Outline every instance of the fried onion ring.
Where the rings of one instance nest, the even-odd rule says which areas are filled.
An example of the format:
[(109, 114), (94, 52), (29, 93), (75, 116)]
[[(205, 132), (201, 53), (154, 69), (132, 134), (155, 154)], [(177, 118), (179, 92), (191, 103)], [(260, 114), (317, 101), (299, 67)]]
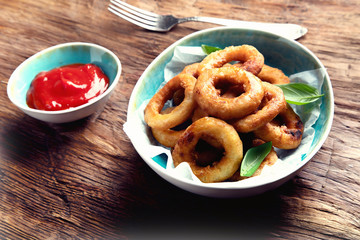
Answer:
[[(234, 98), (240, 95), (241, 94), (238, 87), (232, 87), (234, 88), (229, 88), (226, 92), (221, 95), (222, 97), (229, 98)], [(193, 122), (203, 117), (207, 117), (210, 115), (204, 111), (204, 110), (199, 107), (197, 107), (194, 111), (192, 118), (192, 120)], [(221, 91), (219, 91), (219, 94), (221, 94)]]
[(271, 67), (265, 64), (260, 72), (257, 76), (263, 81), (268, 82), (274, 84), (285, 84), (290, 83), (290, 80), (280, 69)]
[(204, 117), (208, 117), (209, 115), (202, 109), (198, 107), (194, 110), (194, 112), (192, 117), (192, 121), (194, 122), (199, 119)]
[[(179, 74), (173, 78), (162, 87), (150, 100), (144, 111), (144, 118), (146, 123), (152, 128), (164, 129), (168, 129), (176, 126), (184, 122), (189, 119), (192, 114), (195, 107), (196, 107), (196, 103), (193, 98), (193, 91), (196, 80), (194, 77), (188, 74)], [(163, 108), (167, 100), (170, 100), (175, 92), (181, 88), (185, 89), (185, 96), (182, 102), (177, 106), (169, 113), (165, 114), (161, 114), (160, 112)]]
[(260, 72), (264, 64), (264, 58), (262, 54), (254, 47), (250, 45), (242, 45), (240, 46), (230, 46), (218, 51), (212, 53), (205, 57), (200, 64), (198, 70), (199, 74), (201, 74), (208, 69), (217, 68), (221, 67), (227, 63), (234, 61), (239, 61), (243, 64), (241, 68), (252, 73), (256, 75)]
[(265, 104), (260, 110), (256, 110), (255, 112), (240, 119), (230, 121), (230, 122), (238, 132), (242, 132), (245, 133), (250, 132), (264, 125), (269, 122), (277, 116), (282, 110), (286, 108), (286, 103), (284, 95), (281, 89), (274, 85), (267, 82), (262, 82), (263, 87), (265, 92), (263, 100), (261, 105)]
[[(227, 67), (225, 68), (220, 68), (210, 69), (206, 71), (199, 76), (195, 85), (194, 93), (194, 97), (198, 105), (211, 116), (217, 117), (224, 120), (228, 119), (241, 118), (255, 111), (260, 104), (264, 95), (264, 91), (260, 79), (245, 70), (233, 67)], [(239, 96), (234, 98), (222, 97), (217, 90), (216, 87), (220, 82), (226, 82), (235, 85), (242, 85), (245, 92)]]
[(267, 142), (272, 141), (273, 146), (282, 149), (295, 149), (300, 145), (304, 129), (304, 126), (300, 118), (293, 110), (289, 104), (287, 104), (285, 109), (281, 112), (280, 112), (278, 116), (270, 122), (259, 128), (254, 131), (255, 136)]
[(161, 144), (167, 147), (174, 147), (176, 143), (184, 131), (185, 130), (180, 130), (178, 131), (170, 129), (165, 129), (151, 128), (152, 133), (155, 139)]
[[(194, 63), (186, 66), (185, 67), (180, 74), (189, 74), (196, 78), (197, 80), (198, 75), (198, 71), (197, 71), (199, 63)], [(176, 91), (173, 96), (173, 104), (177, 106), (178, 105), (183, 101), (184, 97), (184, 89), (180, 89)]]
[[(218, 182), (226, 180), (234, 174), (236, 170), (238, 170), (243, 157), (243, 148), (241, 139), (234, 128), (222, 120), (210, 117), (204, 117), (191, 124), (185, 131), (179, 139), (173, 150), (172, 155), (175, 167), (184, 162), (188, 162), (194, 174), (203, 182)], [(204, 136), (209, 136), (216, 139), (224, 148), (224, 156), (218, 161), (213, 162), (211, 165), (203, 166), (199, 166), (197, 163), (197, 158), (195, 149), (197, 144)]]
[[(174, 129), (165, 129), (151, 128), (152, 133), (154, 138), (161, 144), (167, 147), (174, 147), (176, 143), (181, 135), (185, 130), (185, 129), (176, 130)], [(161, 111), (161, 114), (167, 114), (171, 112), (174, 108), (175, 107), (170, 107)]]
[(199, 74), (198, 73), (198, 69), (199, 63), (195, 63), (185, 66), (181, 73), (185, 74), (189, 74), (196, 78), (197, 78)]

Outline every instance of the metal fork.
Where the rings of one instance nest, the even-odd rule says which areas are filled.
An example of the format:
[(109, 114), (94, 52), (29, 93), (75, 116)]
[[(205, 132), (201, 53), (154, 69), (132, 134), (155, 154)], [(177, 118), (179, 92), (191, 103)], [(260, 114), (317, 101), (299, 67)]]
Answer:
[(110, 0), (108, 10), (120, 17), (134, 24), (146, 29), (153, 31), (166, 32), (172, 29), (176, 25), (180, 23), (191, 21), (214, 23), (215, 24), (236, 27), (249, 28), (257, 30), (261, 30), (274, 33), (290, 39), (294, 39), (295, 40), (301, 37), (307, 33), (307, 29), (306, 28), (296, 24), (278, 23), (272, 23), (252, 22), (236, 20), (208, 17), (203, 17), (197, 16), (193, 17), (177, 18), (171, 15), (161, 15), (138, 8), (119, 0)]

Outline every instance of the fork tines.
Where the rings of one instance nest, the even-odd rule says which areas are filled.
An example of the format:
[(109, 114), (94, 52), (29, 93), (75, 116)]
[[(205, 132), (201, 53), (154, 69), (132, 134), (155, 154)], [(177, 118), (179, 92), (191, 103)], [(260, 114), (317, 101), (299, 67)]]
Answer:
[(139, 8), (133, 6), (119, 0), (110, 0), (110, 3), (108, 9), (109, 11), (126, 20), (134, 24), (147, 29), (152, 30), (156, 30), (156, 24), (157, 20), (159, 17), (159, 15)]

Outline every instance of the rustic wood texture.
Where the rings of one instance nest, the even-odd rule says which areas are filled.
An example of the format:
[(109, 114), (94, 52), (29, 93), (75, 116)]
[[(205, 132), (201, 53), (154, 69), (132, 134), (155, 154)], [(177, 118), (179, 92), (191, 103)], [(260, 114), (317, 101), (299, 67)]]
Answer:
[[(107, 11), (108, 1), (102, 0), (48, 0), (0, 0), (0, 239), (265, 239), (360, 239), (360, 103), (358, 99), (360, 92), (360, 16), (358, 0), (295, 1), (279, 0), (262, 1), (258, 0), (189, 0), (132, 0), (127, 2), (147, 10), (184, 16), (200, 15), (269, 22), (288, 22), (300, 24), (308, 28), (309, 33), (298, 41), (314, 52), (326, 67), (331, 79), (335, 97), (335, 115), (332, 130), (324, 145), (304, 169), (294, 178), (276, 190), (254, 197), (242, 199), (215, 199), (198, 196), (179, 189), (166, 182), (154, 173), (142, 160), (123, 131), (122, 126), (125, 121), (128, 101), (133, 87), (144, 70), (158, 54), (175, 41), (195, 31), (215, 26), (207, 23), (183, 23), (168, 33), (157, 33), (144, 30), (119, 18)], [(121, 81), (106, 106), (103, 112), (73, 123), (56, 125), (44, 123), (27, 116), (10, 103), (6, 91), (7, 82), (13, 70), (24, 60), (35, 53), (50, 46), (70, 41), (80, 41), (96, 43), (113, 50), (121, 60), (123, 67)]]

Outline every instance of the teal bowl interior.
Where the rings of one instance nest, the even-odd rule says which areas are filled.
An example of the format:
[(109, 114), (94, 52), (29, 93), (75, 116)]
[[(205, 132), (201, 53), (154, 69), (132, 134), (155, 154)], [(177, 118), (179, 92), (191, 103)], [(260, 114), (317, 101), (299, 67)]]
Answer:
[[(280, 68), (287, 76), (297, 73), (317, 69), (322, 69), (325, 73), (321, 91), (324, 95), (321, 100), (320, 109), (320, 116), (314, 124), (315, 135), (308, 152), (299, 159), (294, 160), (294, 168), (289, 170), (286, 176), (279, 176), (278, 179), (285, 178), (292, 175), (309, 161), (320, 148), (325, 140), (331, 128), (333, 118), (334, 106), (333, 93), (331, 83), (325, 68), (320, 61), (312, 52), (302, 45), (295, 41), (286, 39), (270, 33), (255, 30), (235, 28), (219, 27), (220, 28), (209, 29), (193, 33), (181, 39), (170, 46), (155, 59), (148, 67), (140, 78), (135, 87), (129, 102), (128, 115), (128, 121), (137, 117), (136, 112), (143, 102), (151, 98), (157, 91), (164, 80), (164, 70), (167, 64), (173, 57), (176, 46), (200, 46), (203, 44), (222, 48), (233, 45), (239, 45), (248, 44), (257, 48), (265, 56), (265, 63), (273, 67)], [(143, 151), (143, 146), (138, 145), (136, 141), (133, 141), (133, 145), (148, 164), (162, 176), (171, 181), (174, 179), (166, 171), (165, 167), (166, 155), (162, 162), (160, 155), (152, 158)], [(187, 183), (182, 186), (186, 186)]]
[(9, 96), (14, 103), (25, 108), (27, 107), (26, 100), (26, 94), (32, 81), (39, 72), (46, 71), (65, 65), (77, 63), (92, 63), (99, 66), (109, 78), (110, 86), (114, 83), (120, 67), (119, 63), (115, 56), (108, 50), (95, 44), (83, 43), (67, 43), (65, 44), (61, 44), (44, 50), (32, 56), (22, 63), (15, 71), (12, 76)]

